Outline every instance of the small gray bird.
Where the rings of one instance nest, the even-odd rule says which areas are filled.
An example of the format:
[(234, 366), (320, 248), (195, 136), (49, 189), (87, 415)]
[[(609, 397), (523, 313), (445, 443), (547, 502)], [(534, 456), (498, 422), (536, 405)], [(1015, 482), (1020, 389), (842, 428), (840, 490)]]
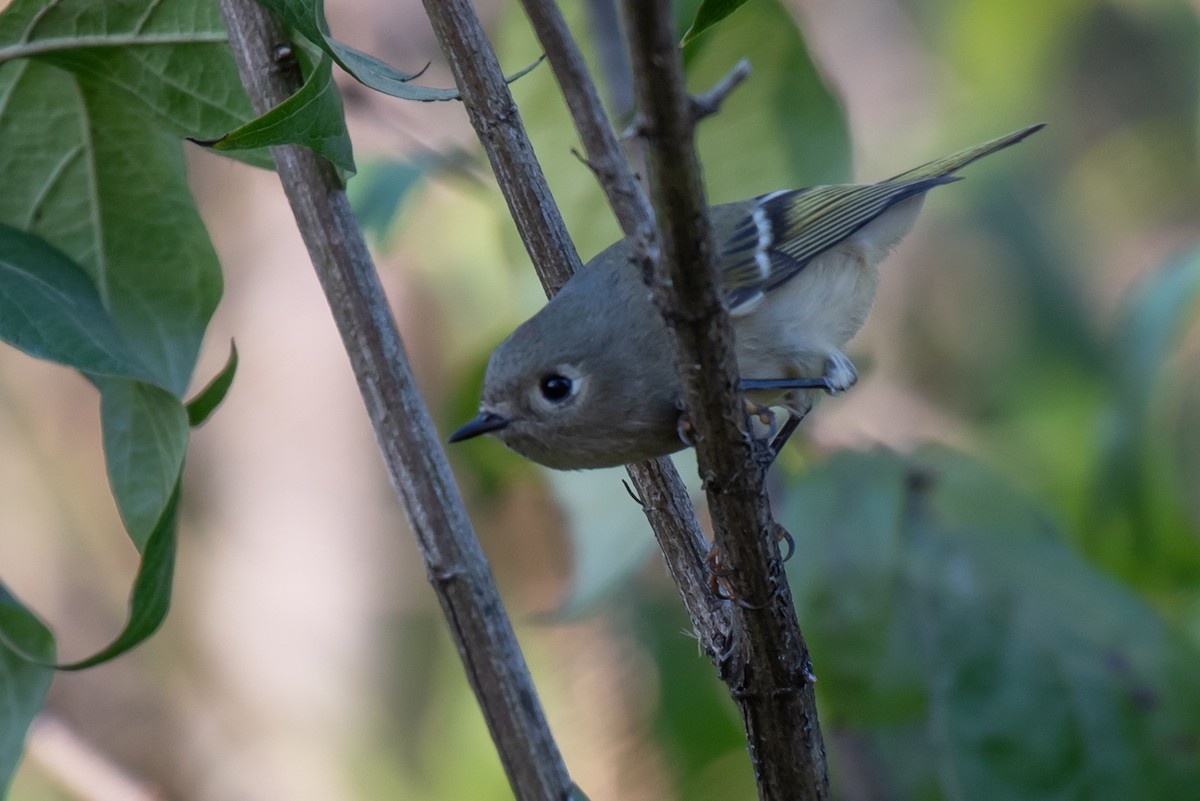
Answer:
[[(820, 186), (776, 192), (710, 209), (723, 290), (734, 328), (736, 354), (744, 391), (754, 404), (784, 406), (796, 422), (809, 411), (818, 392), (840, 393), (855, 384), (858, 372), (841, 350), (868, 317), (879, 279), (877, 265), (913, 226), (927, 190), (960, 179), (952, 174), (969, 163), (1020, 141), (1044, 126), (1039, 123), (873, 184)], [(449, 437), (453, 443), (490, 432), (525, 457), (554, 469), (581, 469), (614, 466), (673, 453), (687, 446), (681, 423), (680, 385), (669, 336), (625, 240), (606, 248), (567, 282), (558, 294), (495, 349), (487, 366), (479, 415)]]

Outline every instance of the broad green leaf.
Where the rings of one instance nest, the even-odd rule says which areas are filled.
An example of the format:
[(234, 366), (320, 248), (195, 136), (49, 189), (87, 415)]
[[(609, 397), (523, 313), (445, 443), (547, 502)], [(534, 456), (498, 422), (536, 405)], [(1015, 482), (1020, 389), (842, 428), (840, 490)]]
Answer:
[(101, 415), (106, 465), (110, 483), (123, 522), (134, 544), (142, 551), (152, 533), (160, 523), (164, 510), (169, 504), (181, 471), (187, 446), (189, 429), (187, 412), (180, 400), (157, 386), (129, 379), (94, 379), (101, 390)]
[(230, 355), (225, 366), (193, 399), (187, 402), (186, 407), (189, 425), (194, 428), (205, 423), (218, 406), (222, 403), (232, 384), (237, 370), (238, 362), (238, 355), (235, 343), (231, 343)]
[(333, 163), (344, 182), (356, 172), (351, 144), (345, 125), (341, 96), (332, 78), (332, 62), (327, 56), (323, 56), (298, 91), (273, 109), (239, 128), (212, 140), (191, 140), (219, 151), (262, 148), (282, 144), (298, 144), (309, 148)]
[[(200, 3), (190, 0), (67, 0), (16, 0), (0, 14), (0, 63), (31, 58), (72, 72), (88, 83), (105, 87), (120, 108), (136, 108), (135, 117), (179, 136), (211, 137), (239, 126), (254, 116), (239, 80), (216, 3)], [(45, 101), (35, 110), (65, 122), (67, 109)], [(259, 166), (271, 167), (270, 157), (263, 152), (239, 156)], [(27, 113), (21, 107), (4, 113)], [(68, 98), (68, 108), (80, 100)]]
[(97, 665), (115, 658), (140, 644), (160, 627), (169, 610), (176, 553), (179, 483), (178, 477), (166, 506), (143, 545), (141, 563), (133, 585), (129, 605), (129, 617), (123, 630), (109, 645), (90, 657), (68, 664), (56, 666), (61, 670), (80, 670)]
[(87, 373), (154, 380), (125, 342), (102, 303), (90, 278), (80, 267), (40, 238), (0, 223), (0, 338), (32, 356), (57, 362)]
[(40, 235), (88, 271), (100, 297), (130, 348), (161, 385), (181, 398), (187, 388), (203, 333), (222, 290), (219, 266), (187, 187), (181, 142), (149, 125), (105, 86), (37, 62), (24, 61), (0, 66), (0, 186), (0, 222)]
[(326, 52), (337, 64), (358, 81), (375, 90), (398, 98), (422, 101), (452, 100), (458, 97), (458, 90), (428, 88), (411, 83), (425, 68), (415, 73), (404, 73), (371, 56), (332, 38), (324, 13), (323, 0), (257, 0), (261, 5), (277, 14), (312, 43)]
[(703, 0), (692, 23), (683, 36), (680, 46), (685, 47), (689, 44), (698, 36), (727, 17), (743, 5), (748, 0)]
[(0, 798), (6, 797), (7, 790), (23, 750), (27, 730), (34, 717), (41, 709), (53, 675), (52, 663), (55, 657), (54, 640), (50, 631), (0, 584)]
[(813, 657), (827, 725), (861, 727), (901, 797), (995, 799), (1189, 799), (1200, 778), (1194, 733), (1200, 729), (1200, 677), (1195, 649), (1124, 588), (1092, 569), (1071, 552), (1040, 510), (964, 457), (936, 452), (912, 461), (885, 453), (840, 455), (792, 486), (779, 516), (798, 542), (789, 573)]

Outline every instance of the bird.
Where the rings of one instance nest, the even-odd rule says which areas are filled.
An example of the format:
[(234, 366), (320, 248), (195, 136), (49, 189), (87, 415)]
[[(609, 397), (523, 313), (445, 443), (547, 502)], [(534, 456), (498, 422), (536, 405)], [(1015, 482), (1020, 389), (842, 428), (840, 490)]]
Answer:
[[(842, 350), (863, 325), (873, 305), (879, 278), (878, 265), (912, 228), (928, 190), (962, 179), (954, 173), (971, 163), (1017, 143), (1044, 127), (1040, 122), (874, 183), (825, 185), (770, 192), (750, 199), (709, 208), (722, 294), (733, 327), (736, 358), (748, 408), (783, 407), (789, 414), (787, 433), (807, 414), (820, 393), (839, 394), (854, 386), (859, 372)], [(597, 255), (571, 278), (550, 301), (493, 350), (486, 369), (478, 415), (448, 437), (452, 443), (491, 433), (517, 453), (547, 467), (568, 470), (610, 467), (671, 454), (691, 445), (669, 331), (653, 302), (629, 242), (621, 239)]]

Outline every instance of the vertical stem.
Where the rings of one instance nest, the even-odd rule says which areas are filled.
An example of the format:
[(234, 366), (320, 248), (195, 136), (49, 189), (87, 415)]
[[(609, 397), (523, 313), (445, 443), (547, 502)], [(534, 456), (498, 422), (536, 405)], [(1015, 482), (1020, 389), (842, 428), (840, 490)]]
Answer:
[[(346, 348), (391, 479), (402, 500), (429, 576), (513, 789), (520, 801), (563, 801), (571, 782), (545, 719), (538, 697), (484, 556), (470, 524), (433, 425), (416, 386), (399, 334), (362, 236), (332, 166), (304, 147), (272, 147), (277, 170)], [(298, 87), (298, 76), (274, 61), (273, 50), (287, 39), (283, 30), (253, 0), (219, 0), (240, 76), (259, 114), (282, 101)]]
[(735, 389), (738, 379), (732, 328), (720, 296), (720, 278), (693, 136), (699, 109), (685, 90), (671, 6), (666, 0), (625, 0), (624, 7), (653, 204), (658, 220), (661, 256), (648, 278), (656, 303), (674, 334), (685, 407), (692, 422), (700, 471), (704, 480), (717, 545), (733, 572), (734, 586), (747, 605), (735, 608), (734, 630), (738, 635), (723, 673), (744, 720), (760, 798), (772, 801), (826, 801), (829, 789), (823, 742), (818, 722), (808, 656), (775, 542), (779, 528), (770, 513), (759, 446), (748, 435), (746, 417)]

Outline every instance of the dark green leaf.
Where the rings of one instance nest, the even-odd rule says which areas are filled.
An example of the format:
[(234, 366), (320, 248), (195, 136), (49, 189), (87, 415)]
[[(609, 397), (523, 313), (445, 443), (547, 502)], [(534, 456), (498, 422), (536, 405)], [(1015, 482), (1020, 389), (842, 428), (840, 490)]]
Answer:
[[(193, 0), (127, 0), (99, 3), (89, 0), (16, 0), (0, 14), (0, 63), (24, 58), (35, 59), (72, 72), (84, 83), (103, 85), (121, 108), (137, 107), (136, 117), (156, 124), (178, 136), (212, 137), (237, 127), (254, 116), (237, 75), (216, 3), (198, 3)], [(263, 167), (272, 167), (268, 154), (254, 153), (241, 158)], [(54, 109), (60, 116), (79, 100), (75, 98), (64, 107), (44, 101), (36, 110)], [(55, 141), (69, 134), (68, 130), (55, 131)]]
[(703, 0), (691, 25), (685, 33), (680, 46), (685, 47), (699, 35), (730, 15), (744, 4), (748, 0)]
[(52, 664), (55, 658), (54, 641), (50, 631), (0, 584), (0, 798), (6, 797), (8, 787), (23, 750), (27, 730), (34, 717), (41, 709), (53, 675)]
[(203, 424), (223, 401), (231, 386), (237, 369), (238, 361), (238, 355), (236, 345), (231, 342), (230, 355), (224, 368), (191, 400), (186, 404), (189, 426), (197, 427)]
[(963, 457), (936, 452), (916, 462), (883, 453), (838, 456), (794, 486), (779, 517), (797, 539), (797, 554), (788, 567), (820, 682), (825, 722), (876, 729), (867, 736), (901, 797), (995, 799), (1190, 799), (1200, 779), (1200, 677), (1195, 649), (1125, 589), (1089, 567), (1064, 546), (1056, 529), (1030, 502)]
[(62, 670), (80, 670), (97, 665), (115, 658), (140, 644), (160, 627), (169, 610), (176, 552), (177, 517), (179, 497), (179, 485), (177, 481), (167, 504), (145, 544), (139, 569), (133, 585), (129, 606), (129, 618), (122, 632), (106, 647), (88, 658), (57, 667)]
[(345, 125), (341, 96), (332, 78), (332, 60), (323, 55), (297, 92), (263, 115), (216, 139), (192, 141), (220, 151), (263, 148), (283, 144), (298, 144), (307, 147), (332, 162), (344, 181), (354, 174), (355, 168), (351, 144)]
[(102, 303), (88, 274), (64, 255), (40, 238), (0, 223), (0, 338), (32, 356), (57, 362), (88, 373), (154, 380), (149, 371), (130, 350)]
[(257, 0), (261, 5), (277, 14), (312, 43), (326, 52), (337, 64), (358, 81), (375, 90), (399, 98), (422, 101), (450, 100), (458, 97), (457, 90), (428, 88), (411, 83), (423, 70), (413, 73), (404, 73), (373, 57), (332, 38), (323, 10), (323, 0)]
[(220, 268), (187, 186), (181, 142), (151, 126), (132, 108), (105, 86), (37, 62), (24, 61), (0, 66), (0, 186), (0, 222), (39, 235), (86, 270), (126, 343), (159, 384), (181, 397), (187, 388), (204, 330), (221, 293)]

